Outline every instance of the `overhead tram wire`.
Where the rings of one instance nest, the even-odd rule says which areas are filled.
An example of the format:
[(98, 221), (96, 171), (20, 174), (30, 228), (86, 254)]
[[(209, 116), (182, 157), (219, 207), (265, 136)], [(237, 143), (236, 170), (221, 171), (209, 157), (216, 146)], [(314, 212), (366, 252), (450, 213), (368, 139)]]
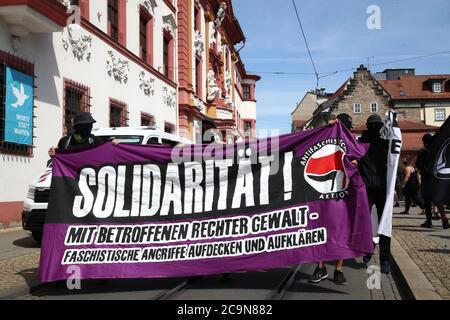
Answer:
[[(401, 62), (405, 62), (415, 60), (441, 55), (446, 55), (450, 54), (450, 51), (439, 51), (441, 52), (437, 52), (424, 55), (420, 55), (408, 58), (405, 58), (394, 60), (389, 61), (381, 63), (373, 64), (370, 66), (375, 67), (382, 66)], [(352, 71), (356, 70), (356, 68), (346, 68), (348, 69), (343, 69), (332, 72), (323, 73), (325, 74), (319, 78), (324, 78), (333, 75), (345, 72)]]
[[(441, 51), (424, 55), (420, 55), (408, 58), (404, 58), (385, 62), (376, 64), (371, 64), (372, 67), (382, 66), (391, 64), (396, 63), (417, 60), (430, 57), (441, 55), (449, 55), (450, 51)], [(269, 70), (261, 71), (252, 70), (251, 73), (261, 74), (284, 75), (293, 75), (312, 76), (316, 76), (316, 72), (299, 72), (279, 71), (277, 70), (273, 71)], [(317, 75), (320, 79), (328, 77), (345, 72), (352, 71), (358, 69), (354, 67), (353, 68), (349, 68), (337, 70), (331, 72), (317, 73)], [(169, 67), (169, 70), (196, 70), (196, 68), (178, 67)], [(209, 70), (206, 68), (202, 68), (202, 71)]]
[[(405, 62), (415, 60), (441, 55), (449, 55), (450, 51), (441, 51), (424, 55), (420, 55), (408, 58), (404, 58), (385, 62), (375, 64), (371, 64), (372, 67), (382, 66), (401, 62)], [(275, 71), (252, 71), (252, 72), (260, 74), (286, 75), (303, 75), (307, 76), (316, 74), (312, 73), (299, 73), (295, 72)], [(319, 79), (328, 77), (345, 72), (354, 71), (358, 68), (352, 67), (350, 68), (342, 69), (330, 72), (319, 73)]]
[(297, 18), (302, 34), (304, 41), (305, 42), (309, 57), (311, 61), (311, 63), (313, 67), (316, 78), (316, 89), (318, 89), (319, 85), (319, 81), (320, 79), (319, 74), (315, 65), (309, 46), (306, 35), (304, 31), (303, 27), (298, 10), (296, 5), (295, 0), (292, 0), (292, 1), (295, 11)]
[(421, 59), (435, 56), (440, 55), (450, 54), (450, 51), (440, 51), (442, 52), (430, 53), (432, 54), (421, 55), (413, 57), (396, 60), (391, 61), (377, 64), (373, 64), (373, 66), (380, 66), (394, 63), (408, 61)]

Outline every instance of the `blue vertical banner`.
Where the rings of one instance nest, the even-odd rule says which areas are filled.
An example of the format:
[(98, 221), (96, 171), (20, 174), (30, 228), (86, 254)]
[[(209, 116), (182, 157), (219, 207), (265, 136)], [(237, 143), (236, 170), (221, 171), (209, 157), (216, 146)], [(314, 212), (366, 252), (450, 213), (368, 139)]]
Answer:
[(33, 142), (33, 108), (34, 94), (33, 77), (7, 67), (6, 70), (6, 81), (5, 120), (5, 136), (4, 141), (18, 144), (31, 146)]

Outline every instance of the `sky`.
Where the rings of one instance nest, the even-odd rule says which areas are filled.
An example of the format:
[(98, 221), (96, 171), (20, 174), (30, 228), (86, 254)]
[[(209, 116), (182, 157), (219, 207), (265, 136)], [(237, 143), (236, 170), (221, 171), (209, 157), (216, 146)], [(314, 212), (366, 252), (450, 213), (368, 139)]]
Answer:
[[(370, 61), (370, 70), (375, 73), (389, 68), (416, 68), (416, 74), (437, 74), (450, 73), (450, 53), (423, 58), (392, 63), (389, 62), (442, 52), (450, 51), (450, 0), (295, 0), (318, 73), (323, 75), (342, 70), (347, 70), (321, 79), (319, 87), (326, 88), (327, 92), (334, 92), (353, 74), (354, 70), (362, 64), (367, 65)], [(289, 133), (291, 128), (291, 113), (307, 91), (315, 89), (316, 80), (295, 12), (292, 0), (233, 0), (233, 8), (247, 39), (245, 47), (240, 53), (248, 72), (253, 72), (262, 76), (262, 80), (257, 83), (256, 93), (257, 103), (257, 129), (278, 129), (281, 133)], [(370, 5), (377, 5), (380, 9), (381, 29), (370, 30), (367, 26), (367, 21), (371, 16), (367, 11)], [(271, 72), (287, 72), (292, 74), (276, 75)]]

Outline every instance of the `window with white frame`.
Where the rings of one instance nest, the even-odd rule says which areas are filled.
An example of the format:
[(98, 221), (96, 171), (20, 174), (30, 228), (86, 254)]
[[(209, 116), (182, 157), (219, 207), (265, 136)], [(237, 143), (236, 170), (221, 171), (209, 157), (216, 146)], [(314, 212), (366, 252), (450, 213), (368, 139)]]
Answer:
[(435, 121), (445, 121), (446, 119), (446, 110), (444, 109), (435, 109)]
[(354, 107), (354, 112), (355, 114), (359, 114), (363, 112), (362, 111), (361, 104), (359, 103), (355, 103), (353, 109)]
[(440, 93), (442, 92), (442, 88), (441, 83), (437, 82), (436, 82), (434, 83), (433, 84), (433, 92), (436, 93)]
[(371, 103), (370, 106), (370, 112), (373, 113), (378, 113), (379, 111), (378, 105), (375, 101), (374, 103)]

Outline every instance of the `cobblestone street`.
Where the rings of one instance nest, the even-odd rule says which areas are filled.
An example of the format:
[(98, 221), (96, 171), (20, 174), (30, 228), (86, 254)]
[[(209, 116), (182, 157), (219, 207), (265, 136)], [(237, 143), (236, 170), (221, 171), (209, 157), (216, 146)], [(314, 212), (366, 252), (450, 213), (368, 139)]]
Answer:
[[(443, 230), (441, 221), (433, 220), (434, 230), (421, 228), (420, 226), (425, 220), (425, 216), (418, 214), (420, 210), (416, 208), (412, 208), (410, 215), (402, 215), (396, 214), (393, 221), (394, 237), (424, 274), (439, 295), (446, 300), (450, 299), (450, 237), (450, 230)], [(394, 212), (401, 212), (404, 208), (398, 208)]]
[(40, 251), (39, 247), (30, 236), (28, 232), (19, 229), (18, 231), (6, 232), (0, 232), (1, 241), (0, 246), (0, 297), (7, 296), (11, 289), (19, 289), (28, 290), (28, 288), (36, 285), (39, 283), (37, 275)]
[[(450, 232), (443, 230), (440, 221), (434, 221), (434, 230), (428, 230), (420, 227), (424, 220), (424, 216), (418, 214), (419, 210), (413, 207), (411, 215), (395, 214), (393, 222), (394, 232), (394, 237), (413, 261), (420, 269), (442, 299), (450, 300), (450, 279), (448, 275), (450, 271)], [(39, 284), (38, 275), (38, 266), (40, 249), (27, 232), (18, 229), (11, 231), (0, 231), (1, 240), (0, 245), (0, 299), (17, 296), (29, 296), (29, 290)], [(382, 290), (375, 290), (370, 292), (370, 298), (377, 300), (395, 300), (400, 298), (393, 285), (393, 280), (382, 275)], [(394, 211), (399, 213), (404, 208), (399, 208)], [(375, 263), (378, 263), (378, 256), (375, 254)], [(310, 291), (307, 296), (314, 298)], [(355, 277), (352, 282), (360, 282)], [(326, 297), (325, 296), (316, 295), (322, 299)], [(302, 298), (306, 297), (303, 291)], [(350, 268), (347, 262), (346, 267)]]
[[(100, 285), (97, 280), (83, 281), (82, 290), (69, 291), (64, 286), (56, 287), (40, 287), (38, 278), (39, 248), (27, 231), (17, 230), (0, 231), (0, 299), (34, 300), (39, 299), (143, 299), (148, 300), (175, 286), (179, 279), (159, 279), (111, 280)], [(330, 279), (314, 285), (308, 283), (308, 277), (315, 270), (316, 264), (302, 265), (290, 288), (286, 292), (285, 300), (398, 300), (402, 299), (392, 275), (381, 275), (380, 281), (381, 288), (368, 289), (366, 281), (370, 275), (367, 271), (365, 263), (360, 258), (345, 261), (344, 271), (349, 282), (347, 286), (336, 286)], [(178, 298), (193, 299), (211, 299), (254, 300), (265, 299), (277, 283), (284, 275), (283, 270), (272, 270), (268, 271), (254, 272), (232, 275), (232, 282), (221, 282), (219, 277), (205, 277), (201, 283), (195, 285)], [(379, 265), (378, 254), (376, 254), (371, 264)], [(334, 270), (334, 265), (331, 261), (328, 266), (330, 272)]]

